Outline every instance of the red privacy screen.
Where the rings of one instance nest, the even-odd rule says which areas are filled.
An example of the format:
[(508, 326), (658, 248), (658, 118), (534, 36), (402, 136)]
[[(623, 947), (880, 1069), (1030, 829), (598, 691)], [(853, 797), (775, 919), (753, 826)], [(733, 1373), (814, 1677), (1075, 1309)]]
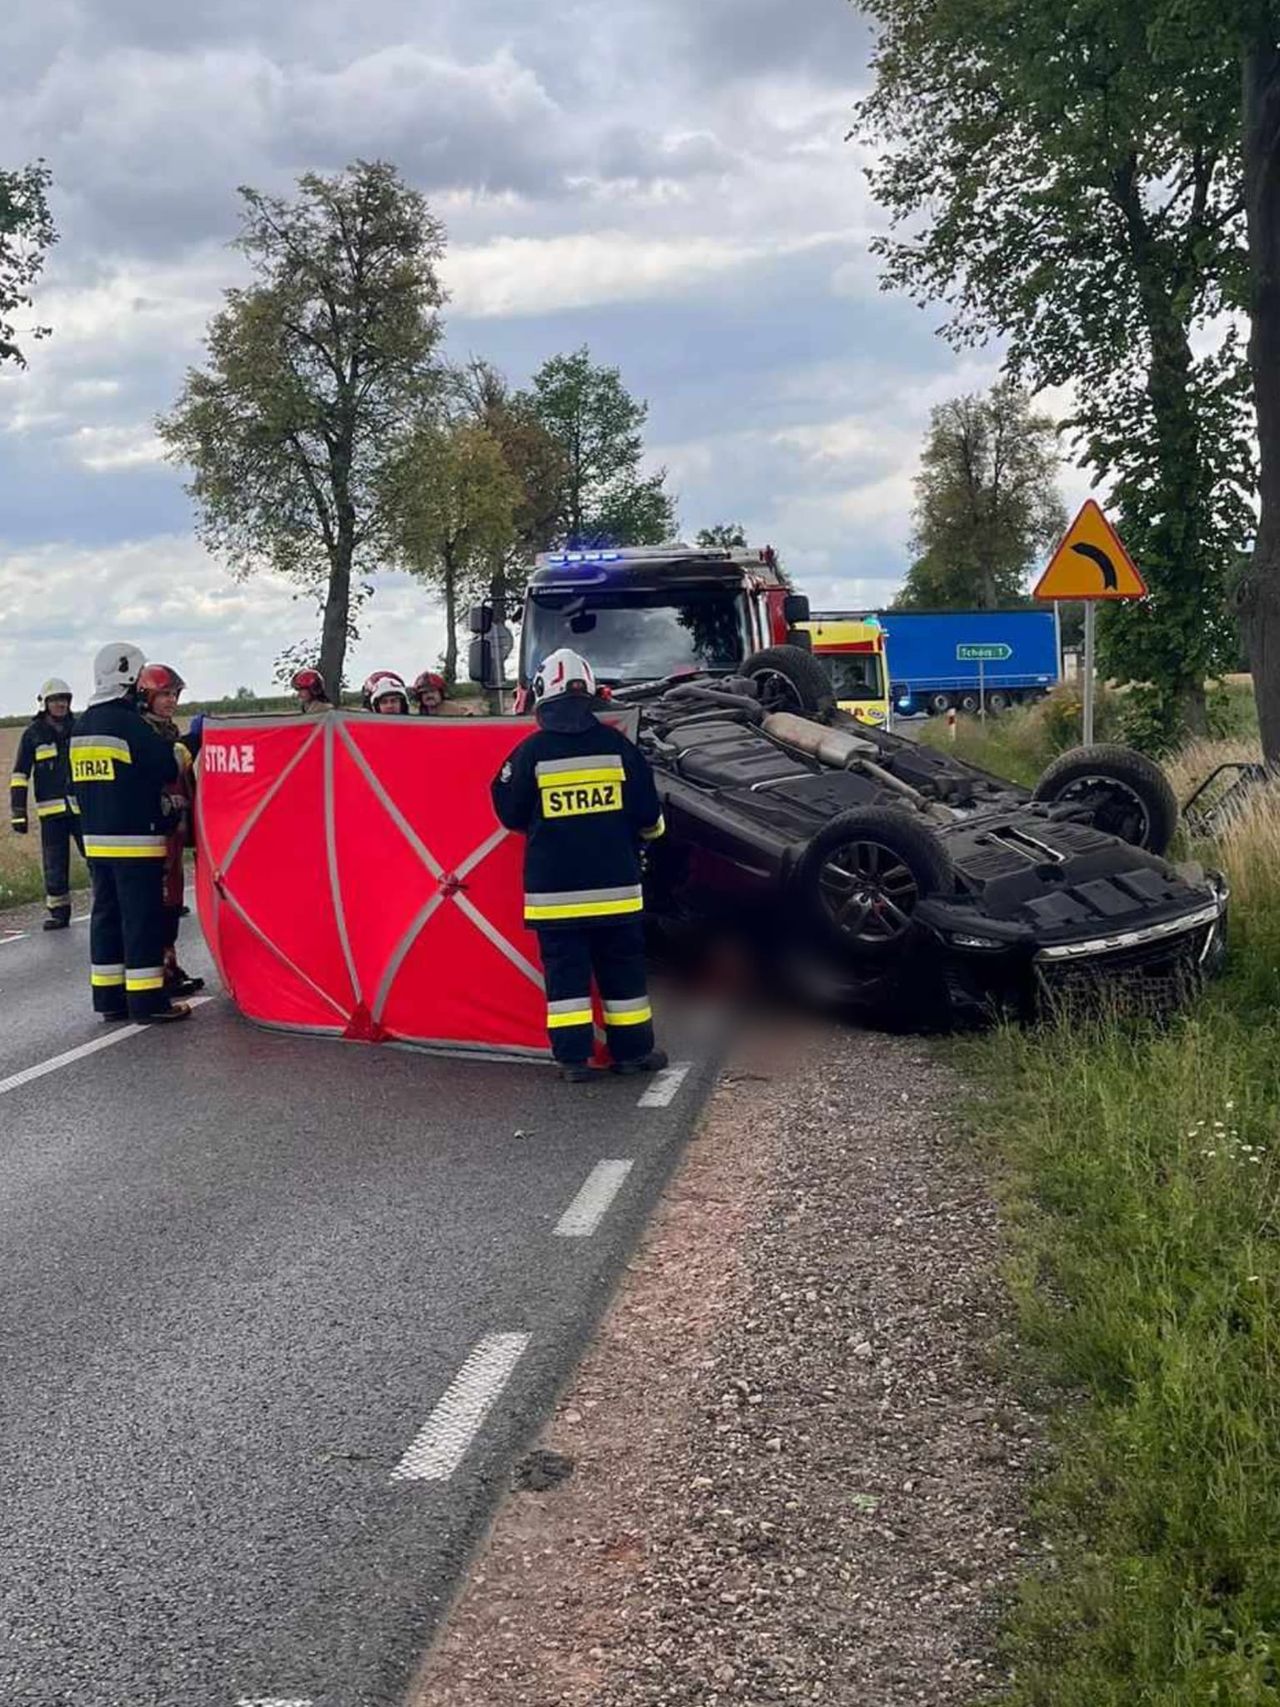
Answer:
[(336, 712), (316, 718), (212, 719), (205, 723), (199, 776), (197, 889), (200, 917), (225, 987), (243, 1013), (262, 1024), (353, 1039), (523, 1055), (547, 1055), (543, 982), (535, 937), (522, 925), (522, 840), (499, 827), (490, 802), (489, 781), (533, 723), (515, 718), (428, 720)]

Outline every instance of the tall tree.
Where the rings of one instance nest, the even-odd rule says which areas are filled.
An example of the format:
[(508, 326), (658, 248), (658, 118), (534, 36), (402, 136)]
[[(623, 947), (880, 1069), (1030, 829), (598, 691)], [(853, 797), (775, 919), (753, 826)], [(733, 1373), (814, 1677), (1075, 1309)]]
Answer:
[(200, 537), (241, 576), (267, 566), (298, 581), (315, 595), (322, 612), (319, 666), (334, 693), (341, 682), (352, 621), (360, 600), (359, 578), (381, 562), (389, 542), (385, 471), (405, 428), (440, 386), (435, 354), (443, 292), (436, 271), (444, 246), (443, 229), (420, 194), (406, 186), (389, 163), (359, 161), (337, 176), (304, 175), (292, 202), (242, 187), (242, 226), (236, 245), (251, 263), (254, 283), (227, 291), (207, 335), (208, 366), (190, 370), (175, 408), (157, 424), (172, 459), (195, 470), (188, 489), (196, 502)]
[(914, 560), (895, 607), (995, 609), (1015, 603), (1023, 596), (1025, 578), (1040, 553), (1060, 536), (1067, 521), (1054, 479), (1059, 461), (1053, 419), (1033, 413), (1025, 392), (1006, 380), (985, 396), (964, 395), (933, 409), (916, 483)]
[(701, 547), (728, 549), (746, 547), (747, 541), (744, 527), (737, 523), (717, 523), (699, 530), (696, 536), (696, 544)]
[(580, 541), (606, 540), (618, 544), (660, 543), (672, 537), (676, 527), (674, 499), (665, 491), (666, 469), (648, 476), (642, 475), (643, 433), (649, 406), (629, 396), (618, 369), (592, 363), (587, 346), (572, 353), (551, 358), (534, 376), (532, 396), (537, 418), (559, 445), (565, 461), (565, 475), (560, 496), (558, 521), (561, 538)]
[(1078, 403), (1069, 426), (1097, 479), (1109, 483), (1121, 528), (1153, 591), (1149, 601), (1105, 613), (1103, 659), (1113, 674), (1157, 684), (1170, 720), (1205, 726), (1204, 684), (1231, 656), (1227, 577), (1252, 524), (1246, 368), (1235, 335), (1199, 337), (1244, 297), (1242, 218), (1235, 158), (1239, 83), (1206, 73), (1195, 30), (1152, 27), (1157, 8), (1143, 0), (958, 0), (866, 0), (879, 28), (873, 93), (859, 109), (858, 129), (883, 150), (870, 175), (876, 194), (907, 233), (880, 242), (886, 284), (948, 306), (947, 335), (961, 346), (995, 333), (1007, 339), (1011, 370), (1034, 386), (1071, 385)]
[[(14, 319), (32, 304), (31, 290), (42, 269), (48, 249), (58, 240), (48, 203), (47, 194), (52, 174), (42, 161), (11, 171), (0, 170), (0, 364), (27, 365), (18, 337), (24, 335)], [(34, 326), (25, 329), (25, 334), (35, 341), (50, 335), (48, 327)]]
[(421, 424), (404, 444), (388, 473), (389, 506), (393, 516), (396, 554), (408, 569), (438, 587), (443, 599), (447, 632), (444, 673), (450, 686), (457, 678), (457, 627), (463, 601), (487, 592), (495, 561), (502, 561), (514, 541), (522, 490), (497, 438), (484, 426), (465, 420)]

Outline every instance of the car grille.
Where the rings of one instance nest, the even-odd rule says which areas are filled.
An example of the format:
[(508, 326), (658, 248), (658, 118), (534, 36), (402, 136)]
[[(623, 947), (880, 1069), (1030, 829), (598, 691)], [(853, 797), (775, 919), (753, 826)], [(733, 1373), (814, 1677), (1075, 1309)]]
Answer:
[(1149, 943), (1072, 960), (1037, 961), (1036, 968), (1042, 1002), (1049, 1010), (1087, 1017), (1118, 1015), (1154, 1018), (1177, 1010), (1202, 990), (1206, 965), (1218, 925), (1212, 922), (1178, 935)]

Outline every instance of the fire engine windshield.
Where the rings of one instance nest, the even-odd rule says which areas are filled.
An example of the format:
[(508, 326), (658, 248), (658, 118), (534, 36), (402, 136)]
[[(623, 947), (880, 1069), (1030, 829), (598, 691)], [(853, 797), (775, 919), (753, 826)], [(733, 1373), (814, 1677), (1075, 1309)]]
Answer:
[(730, 671), (739, 666), (750, 649), (746, 595), (734, 589), (703, 589), (608, 591), (593, 589), (589, 592), (535, 592), (527, 607), (522, 643), (523, 679), (531, 680), (541, 660), (560, 647), (570, 647), (587, 658), (599, 680), (614, 685), (655, 680), (689, 670)]

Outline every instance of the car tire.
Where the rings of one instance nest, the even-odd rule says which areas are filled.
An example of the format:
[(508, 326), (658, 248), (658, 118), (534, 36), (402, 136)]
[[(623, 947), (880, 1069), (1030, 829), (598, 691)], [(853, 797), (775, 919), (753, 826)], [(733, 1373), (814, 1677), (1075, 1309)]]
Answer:
[(843, 812), (824, 825), (806, 849), (796, 867), (795, 883), (806, 926), (859, 965), (876, 965), (897, 958), (917, 935), (914, 913), (919, 902), (929, 896), (953, 892), (955, 871), (942, 843), (931, 827), (902, 809), (870, 807)]
[(951, 709), (952, 701), (948, 694), (941, 692), (927, 696), (925, 703), (927, 713), (931, 716), (943, 715)]
[(790, 645), (780, 645), (751, 654), (741, 667), (741, 673), (754, 681), (768, 711), (787, 711), (807, 717), (824, 718), (835, 710), (835, 697), (829, 674), (817, 657)]
[(1160, 856), (1170, 845), (1178, 824), (1178, 805), (1172, 788), (1162, 769), (1146, 756), (1126, 746), (1102, 744), (1070, 750), (1052, 762), (1037, 782), (1032, 794), (1035, 801), (1056, 804), (1076, 802), (1092, 808), (1088, 817), (1096, 828)]

